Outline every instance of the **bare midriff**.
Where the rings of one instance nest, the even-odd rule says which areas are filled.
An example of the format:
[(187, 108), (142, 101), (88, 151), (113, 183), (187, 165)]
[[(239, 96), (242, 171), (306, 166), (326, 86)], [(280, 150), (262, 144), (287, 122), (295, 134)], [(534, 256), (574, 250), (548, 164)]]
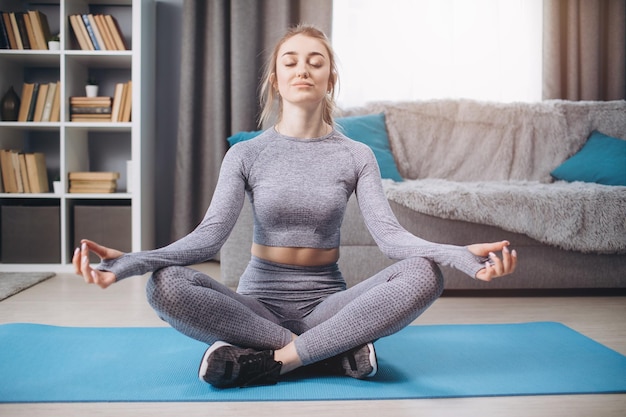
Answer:
[(337, 262), (339, 258), (339, 248), (322, 249), (316, 248), (290, 247), (272, 247), (253, 243), (251, 251), (252, 255), (258, 258), (272, 262), (290, 265), (307, 266), (321, 266), (331, 264)]

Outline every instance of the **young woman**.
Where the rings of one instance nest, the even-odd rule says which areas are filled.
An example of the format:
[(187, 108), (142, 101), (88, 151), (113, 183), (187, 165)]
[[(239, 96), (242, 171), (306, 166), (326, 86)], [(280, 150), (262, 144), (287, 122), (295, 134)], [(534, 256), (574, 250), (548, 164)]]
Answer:
[[(121, 279), (155, 270), (146, 288), (149, 302), (161, 317), (180, 332), (210, 345), (200, 362), (199, 377), (217, 388), (277, 383), (279, 376), (306, 365), (306, 370), (364, 378), (376, 374), (377, 364), (373, 341), (396, 332), (410, 324), (441, 295), (444, 283), (438, 264), (455, 267), (473, 278), (488, 281), (514, 272), (517, 260), (516, 251), (509, 251), (507, 241), (459, 247), (428, 242), (409, 233), (399, 225), (384, 195), (378, 166), (370, 148), (350, 139), (335, 129), (332, 116), (337, 73), (332, 48), (326, 36), (313, 26), (301, 25), (289, 31), (276, 45), (267, 67), (262, 93), (263, 121), (269, 120), (274, 102), (278, 100), (277, 123), (256, 138), (233, 146), (225, 156), (212, 202), (198, 228), (165, 248), (126, 254), (85, 239), (72, 258), (76, 270), (86, 281), (104, 288)], [(348, 199), (355, 192), (364, 220), (382, 252), (398, 262), (348, 290), (338, 268), (340, 227)], [(253, 206), (255, 228), (250, 262), (235, 292), (210, 277), (185, 266), (210, 260), (225, 242), (238, 218), (246, 193)], [(103, 260), (94, 270), (87, 259), (91, 250)]]

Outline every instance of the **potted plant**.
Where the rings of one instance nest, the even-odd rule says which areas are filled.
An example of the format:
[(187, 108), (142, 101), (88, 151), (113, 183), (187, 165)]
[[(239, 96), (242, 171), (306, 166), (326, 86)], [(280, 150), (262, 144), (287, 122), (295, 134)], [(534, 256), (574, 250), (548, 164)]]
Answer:
[(53, 190), (54, 194), (62, 194), (63, 192), (62, 184), (59, 176), (55, 176), (53, 182)]
[(96, 79), (92, 76), (88, 77), (86, 88), (85, 86), (86, 92), (86, 96), (89, 97), (97, 97), (98, 95), (98, 83)]
[(51, 50), (60, 50), (60, 36), (58, 35), (53, 35), (48, 41), (48, 49)]

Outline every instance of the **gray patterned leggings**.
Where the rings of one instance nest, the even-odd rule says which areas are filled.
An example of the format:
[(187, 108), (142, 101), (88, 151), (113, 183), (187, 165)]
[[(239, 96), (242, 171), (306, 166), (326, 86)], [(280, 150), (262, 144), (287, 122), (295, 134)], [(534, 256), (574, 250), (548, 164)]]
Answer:
[(411, 323), (439, 297), (443, 290), (443, 277), (437, 265), (423, 258), (411, 258), (397, 262), (370, 278), (348, 289), (336, 264), (320, 267), (301, 267), (273, 263), (253, 257), (240, 280), (239, 288), (236, 292), (203, 273), (184, 267), (167, 267), (156, 271), (148, 282), (147, 291), (148, 300), (161, 318), (183, 334), (209, 344), (221, 340), (240, 346), (261, 350), (282, 348), (292, 340), (292, 334), (300, 335), (295, 342), (297, 351), (304, 365), (331, 357), (361, 345), (395, 333)]

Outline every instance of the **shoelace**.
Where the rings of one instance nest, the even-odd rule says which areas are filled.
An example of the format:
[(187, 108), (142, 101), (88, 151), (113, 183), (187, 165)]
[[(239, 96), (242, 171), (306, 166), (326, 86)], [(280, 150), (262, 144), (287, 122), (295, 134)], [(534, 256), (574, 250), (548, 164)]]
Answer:
[(273, 359), (273, 354), (266, 352), (243, 355), (238, 358), (238, 362), (240, 365), (240, 370), (238, 378), (241, 387), (247, 387), (255, 385), (271, 385), (277, 383), (282, 363)]

